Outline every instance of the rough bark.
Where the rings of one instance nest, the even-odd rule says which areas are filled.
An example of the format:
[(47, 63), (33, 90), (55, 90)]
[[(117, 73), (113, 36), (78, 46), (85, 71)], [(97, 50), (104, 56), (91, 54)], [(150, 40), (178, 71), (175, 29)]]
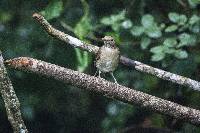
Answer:
[(27, 130), (21, 115), (20, 108), (20, 104), (15, 92), (15, 91), (9, 78), (5, 67), (3, 62), (3, 58), (1, 52), (0, 53), (0, 89), (1, 95), (4, 101), (7, 114), (8, 118), (9, 121), (12, 126), (14, 132), (17, 133), (28, 133), (28, 130)]
[[(197, 90), (200, 91), (200, 82), (193, 80), (189, 78), (172, 73), (156, 68), (140, 62), (139, 61), (135, 61), (131, 59), (121, 56), (120, 58), (120, 62), (125, 65), (129, 66), (136, 69), (136, 70), (150, 74), (158, 77), (159, 78), (166, 80), (182, 85), (192, 88), (193, 90)], [(35, 13), (34, 12), (33, 17), (34, 19), (42, 25), (48, 34), (56, 38), (73, 46), (93, 53), (96, 54), (99, 48), (99, 47), (96, 46), (91, 44), (85, 43), (78, 39), (56, 29), (52, 27), (44, 17), (39, 14)]]
[(196, 125), (200, 125), (200, 111), (198, 110), (183, 106), (176, 103), (165, 100), (136, 90), (125, 87), (121, 85), (106, 81), (106, 80), (85, 74), (52, 64), (42, 61), (31, 58), (25, 57), (18, 57), (20, 58), (16, 58), (9, 60), (8, 59), (5, 63), (9, 66), (16, 69), (29, 72), (36, 73), (36, 74), (45, 76), (50, 77), (63, 82), (72, 84), (72, 85), (80, 87), (86, 90), (94, 92), (104, 96), (122, 101), (131, 104), (135, 104), (152, 110), (166, 115), (169, 115), (175, 118), (184, 120), (191, 123)]

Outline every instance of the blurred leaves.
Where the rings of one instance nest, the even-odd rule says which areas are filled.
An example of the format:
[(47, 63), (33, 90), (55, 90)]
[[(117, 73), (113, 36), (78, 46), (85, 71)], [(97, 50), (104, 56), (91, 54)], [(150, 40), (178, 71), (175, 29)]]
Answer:
[[(82, 40), (83, 40), (87, 41), (84, 38), (88, 36), (88, 35), (91, 31), (92, 29), (92, 25), (89, 13), (89, 7), (88, 3), (84, 0), (81, 0), (81, 1), (83, 8), (84, 14), (80, 20), (76, 25), (74, 28), (74, 32), (76, 36)], [(88, 67), (89, 61), (89, 56), (88, 52), (80, 50), (81, 49), (75, 49), (77, 59), (78, 63), (77, 67), (78, 71), (82, 72)]]
[(178, 28), (178, 26), (176, 25), (172, 25), (168, 26), (165, 30), (165, 32), (173, 32), (177, 30)]
[(141, 36), (144, 32), (145, 29), (141, 26), (133, 26), (131, 30), (131, 34), (134, 36)]
[(50, 1), (50, 2), (46, 8), (42, 11), (41, 12), (42, 15), (48, 20), (59, 17), (63, 10), (63, 4), (62, 0), (54, 0)]
[(120, 30), (120, 26), (123, 25), (124, 28), (124, 21), (126, 25), (125, 27), (127, 30), (127, 21), (128, 23), (128, 28), (129, 28), (133, 25), (129, 23), (131, 22), (127, 20), (125, 20), (125, 11), (122, 11), (117, 14), (113, 15), (112, 15), (108, 17), (105, 17), (101, 19), (101, 23), (108, 26), (111, 26), (114, 31), (116, 32)]
[(2, 23), (6, 23), (11, 20), (13, 16), (12, 15), (10, 12), (5, 12), (0, 10), (0, 22)]
[(141, 47), (142, 49), (146, 49), (150, 44), (151, 43), (151, 39), (146, 37), (143, 37), (141, 40)]
[(187, 22), (187, 18), (186, 15), (182, 14), (180, 14), (172, 12), (173, 13), (169, 13), (168, 15), (169, 19), (170, 20), (174, 23), (177, 23), (179, 25), (183, 25)]
[(179, 59), (184, 59), (188, 57), (188, 53), (184, 50), (176, 50), (175, 53), (175, 57), (177, 57)]
[[(195, 15), (195, 14), (190, 17), (187, 17), (187, 16), (183, 14), (179, 14), (175, 12), (169, 12), (168, 17), (169, 20), (171, 21), (170, 24), (164, 23), (159, 24), (151, 14), (144, 14), (141, 19), (140, 24), (135, 25), (131, 20), (125, 17), (126, 15), (124, 11), (119, 12), (121, 13), (114, 15), (109, 16), (111, 17), (106, 17), (102, 18), (101, 23), (107, 26), (111, 26), (113, 31), (116, 32), (120, 32), (120, 30), (125, 30), (130, 33), (133, 37), (137, 37), (140, 41), (140, 45), (143, 50), (149, 48), (152, 42), (153, 43), (159, 46), (154, 46), (150, 48), (150, 52), (154, 54), (152, 55), (151, 60), (154, 61), (161, 61), (165, 59), (166, 55), (170, 55), (175, 57), (179, 59), (184, 59), (188, 57), (188, 52), (184, 50), (183, 52), (182, 47), (189, 46), (194, 46), (197, 42), (197, 35), (195, 35), (191, 33), (192, 32), (195, 33), (199, 33), (200, 31), (200, 20), (199, 16)], [(167, 37), (163, 32), (167, 33), (171, 37)], [(160, 45), (157, 44), (159, 44), (163, 44), (164, 46)], [(191, 32), (190, 33), (188, 30), (192, 31)], [(158, 43), (156, 44), (154, 42)]]

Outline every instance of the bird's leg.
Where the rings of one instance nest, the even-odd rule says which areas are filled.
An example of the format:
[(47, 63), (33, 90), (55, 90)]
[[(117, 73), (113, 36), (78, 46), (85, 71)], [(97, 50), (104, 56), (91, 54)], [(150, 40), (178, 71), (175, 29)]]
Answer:
[(96, 76), (98, 72), (98, 71), (97, 69), (94, 75), (95, 78)]
[(101, 78), (100, 73), (101, 75), (101, 71), (99, 69), (98, 72), (99, 73), (98, 77)]
[(110, 72), (110, 73), (114, 80), (117, 85), (118, 83), (113, 74), (113, 72)]

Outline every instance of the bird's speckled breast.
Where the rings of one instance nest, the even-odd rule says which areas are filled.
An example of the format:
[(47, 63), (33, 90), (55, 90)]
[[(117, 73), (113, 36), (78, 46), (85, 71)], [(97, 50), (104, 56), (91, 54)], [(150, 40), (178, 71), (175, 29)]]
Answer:
[(100, 71), (105, 72), (112, 72), (117, 68), (119, 61), (119, 49), (117, 48), (111, 48), (104, 46), (100, 48), (100, 52), (99, 54), (101, 55), (98, 55), (98, 59), (96, 61), (96, 66)]

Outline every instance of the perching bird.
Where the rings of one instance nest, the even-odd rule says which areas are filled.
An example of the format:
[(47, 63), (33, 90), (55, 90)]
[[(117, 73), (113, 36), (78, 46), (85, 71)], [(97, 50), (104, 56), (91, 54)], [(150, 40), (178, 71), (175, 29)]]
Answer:
[(102, 72), (106, 73), (109, 72), (114, 79), (115, 83), (117, 83), (117, 81), (114, 76), (113, 73), (113, 72), (117, 67), (119, 63), (120, 52), (118, 48), (116, 46), (114, 39), (110, 36), (105, 36), (105, 37), (101, 39), (104, 41), (104, 45), (100, 47), (96, 57), (96, 66), (98, 70), (99, 74), (99, 78), (101, 73)]

